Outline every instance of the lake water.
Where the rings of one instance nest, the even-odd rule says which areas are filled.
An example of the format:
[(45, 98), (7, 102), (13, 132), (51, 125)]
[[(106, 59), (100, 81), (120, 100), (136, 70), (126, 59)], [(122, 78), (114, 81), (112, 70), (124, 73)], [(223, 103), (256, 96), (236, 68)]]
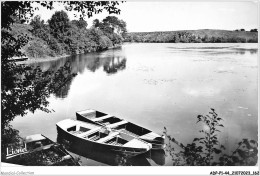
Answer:
[[(40, 66), (43, 71), (49, 70), (56, 71), (69, 60), (73, 73), (79, 73), (59, 91), (48, 99), (50, 103), (49, 108), (56, 111), (52, 113), (45, 113), (37, 110), (34, 114), (29, 113), (24, 117), (17, 117), (12, 123), (13, 127), (19, 130), (22, 136), (41, 133), (55, 141), (57, 137), (57, 133), (55, 124), (59, 121), (68, 118), (75, 118), (75, 111), (91, 108), (120, 117), (162, 134), (164, 126), (168, 129), (169, 134), (184, 144), (192, 142), (192, 139), (199, 136), (199, 130), (204, 127), (196, 123), (198, 114), (206, 115), (213, 107), (223, 120), (224, 127), (220, 135), (221, 143), (225, 145), (228, 151), (232, 150), (241, 139), (246, 138), (257, 140), (258, 126), (258, 77), (257, 44), (161, 44), (155, 43), (149, 44), (140, 43), (124, 44), (121, 49), (112, 50), (96, 53), (78, 55), (53, 61), (49, 61), (33, 64), (33, 66)], [(108, 163), (97, 157), (81, 157), (83, 165), (105, 165)], [(168, 156), (159, 158), (164, 161), (154, 161), (155, 165), (172, 165), (171, 158)]]

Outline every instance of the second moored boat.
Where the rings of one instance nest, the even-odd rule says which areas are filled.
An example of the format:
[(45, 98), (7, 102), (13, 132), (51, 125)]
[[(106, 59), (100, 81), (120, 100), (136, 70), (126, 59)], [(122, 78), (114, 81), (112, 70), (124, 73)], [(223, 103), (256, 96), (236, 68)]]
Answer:
[(161, 149), (165, 148), (165, 142), (164, 144), (165, 137), (153, 132), (150, 130), (135, 124), (111, 115), (98, 111), (91, 109), (87, 109), (89, 110), (85, 110), (76, 112), (77, 121), (78, 120), (90, 123), (109, 128), (122, 132), (140, 139), (152, 144), (152, 149)]

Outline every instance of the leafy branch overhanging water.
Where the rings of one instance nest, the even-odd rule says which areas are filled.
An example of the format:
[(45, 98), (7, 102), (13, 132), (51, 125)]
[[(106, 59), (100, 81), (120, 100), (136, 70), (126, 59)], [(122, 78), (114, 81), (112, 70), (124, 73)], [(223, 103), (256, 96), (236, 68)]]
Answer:
[(174, 138), (169, 135), (166, 127), (164, 127), (164, 133), (167, 137), (168, 142), (166, 146), (166, 152), (171, 156), (174, 166), (252, 166), (256, 165), (258, 157), (258, 142), (254, 140), (244, 139), (238, 143), (238, 145), (234, 151), (229, 154), (225, 153), (225, 146), (220, 144), (219, 136), (218, 136), (224, 126), (222, 123), (223, 119), (219, 117), (215, 110), (211, 108), (211, 110), (208, 115), (197, 115), (197, 123), (202, 123), (207, 127), (199, 131), (203, 136), (199, 138), (194, 138), (192, 142), (186, 145), (179, 142)]

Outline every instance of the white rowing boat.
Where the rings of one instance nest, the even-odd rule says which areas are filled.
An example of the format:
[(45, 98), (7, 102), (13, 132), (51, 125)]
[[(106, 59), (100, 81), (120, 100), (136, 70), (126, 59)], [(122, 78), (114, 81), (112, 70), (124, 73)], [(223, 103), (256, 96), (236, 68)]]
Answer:
[(81, 150), (87, 150), (93, 147), (96, 149), (101, 149), (113, 151), (125, 155), (130, 156), (134, 156), (149, 151), (152, 147), (152, 145), (140, 139), (126, 133), (124, 133), (118, 130), (111, 129), (111, 128), (98, 125), (92, 123), (88, 123), (77, 120), (70, 119), (66, 119), (61, 121), (56, 124), (58, 133), (59, 135), (64, 136), (74, 145), (79, 145), (84, 146)]

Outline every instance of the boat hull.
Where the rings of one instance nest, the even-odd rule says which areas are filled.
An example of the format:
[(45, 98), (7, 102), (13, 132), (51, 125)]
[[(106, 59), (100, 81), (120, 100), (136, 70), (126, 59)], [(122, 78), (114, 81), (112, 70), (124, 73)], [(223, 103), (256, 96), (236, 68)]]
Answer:
[(69, 145), (72, 146), (82, 146), (82, 150), (87, 150), (91, 151), (93, 149), (102, 151), (107, 150), (105, 151), (115, 152), (115, 153), (130, 157), (134, 156), (147, 152), (147, 149), (139, 148), (133, 148), (118, 146), (104, 144), (95, 142), (78, 137), (68, 132), (56, 125), (57, 129), (58, 136), (59, 136), (63, 139), (64, 139), (70, 143)]

